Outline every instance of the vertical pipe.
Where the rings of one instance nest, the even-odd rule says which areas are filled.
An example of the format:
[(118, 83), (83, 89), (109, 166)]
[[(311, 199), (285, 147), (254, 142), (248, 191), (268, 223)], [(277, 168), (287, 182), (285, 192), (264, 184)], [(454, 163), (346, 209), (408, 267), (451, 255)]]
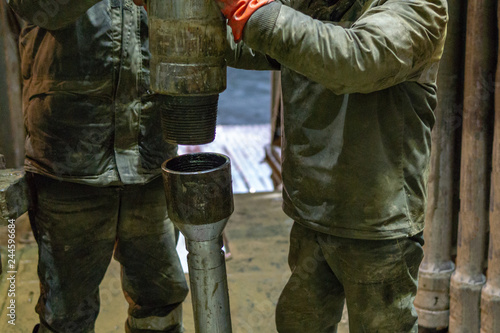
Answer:
[(22, 109), (20, 64), (19, 53), (17, 43), (18, 32), (19, 27), (16, 16), (11, 10), (5, 0), (0, 0), (0, 120), (0, 152), (5, 155), (7, 162), (7, 167), (12, 168), (18, 168), (23, 165), (24, 157), (24, 142), (25, 138)]
[(415, 301), (415, 305), (419, 318), (419, 326), (432, 329), (442, 329), (448, 327), (449, 319), (449, 289), (451, 276), (455, 268), (451, 255), (453, 218), (454, 168), (455, 135), (457, 130), (461, 104), (462, 75), (464, 47), (463, 42), (463, 26), (462, 19), (465, 7), (461, 0), (449, 0), (449, 17), (447, 38), (438, 76), (438, 105), (436, 111), (436, 121), (432, 133), (432, 146), (429, 181), (428, 186), (428, 202), (425, 219), (426, 226), (424, 232), (425, 243), (424, 250), (425, 255), (419, 270), (419, 288)]
[(495, 34), (496, 27), (495, 20), (496, 0), (477, 0), (468, 2), (464, 91), (464, 115), (463, 119), (460, 194), (459, 229), (458, 233), (456, 269), (451, 278), (450, 293), (450, 318), (449, 331), (455, 333), (475, 333), (480, 331), (480, 300), (481, 288), (486, 282), (483, 272), (486, 242), (486, 235), (488, 203), (488, 172), (489, 142), (489, 124), (493, 102), (491, 85), (492, 73), (494, 73), (496, 45)]
[[(490, 235), (488, 262), (487, 281), (485, 286), (482, 291), (481, 300), (481, 333), (500, 332), (500, 86), (497, 84), (495, 88), (495, 110), (494, 133), (491, 182), (489, 219)], [(500, 82), (500, 49), (499, 47), (496, 77), (496, 82)], [(500, 26), (500, 5), (499, 3), (498, 10), (499, 28)]]
[[(221, 234), (217, 238), (205, 241), (193, 240), (186, 237), (186, 248), (188, 252), (188, 262), (191, 293), (195, 326), (195, 332), (200, 333), (232, 333), (229, 305), (228, 288), (224, 252), (222, 249), (223, 243)], [(225, 225), (228, 219), (218, 222)]]
[(225, 62), (226, 38), (226, 22), (213, 0), (148, 0), (149, 32), (149, 43), (152, 56), (151, 61), (151, 86), (152, 90), (165, 96), (161, 116), (162, 133), (165, 140), (174, 143), (189, 145), (211, 143), (215, 137), (216, 123), (219, 93), (226, 89), (226, 66)]
[(213, 153), (198, 153), (182, 155), (163, 162), (162, 167), (168, 213), (169, 217), (186, 238), (186, 247), (188, 251), (188, 261), (195, 329), (196, 333), (232, 333), (229, 303), (229, 299), (222, 236), (223, 229), (234, 209), (232, 193), (230, 166), (230, 159), (225, 155)]

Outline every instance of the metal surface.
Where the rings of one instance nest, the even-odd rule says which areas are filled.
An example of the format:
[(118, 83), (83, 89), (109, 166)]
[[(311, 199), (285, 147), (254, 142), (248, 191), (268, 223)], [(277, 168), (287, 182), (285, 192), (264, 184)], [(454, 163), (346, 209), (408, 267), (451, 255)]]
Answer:
[(14, 169), (2, 169), (0, 172), (0, 226), (7, 226), (10, 219), (16, 219), (28, 210), (29, 193), (24, 170)]
[(198, 153), (178, 156), (163, 163), (162, 167), (169, 217), (186, 238), (186, 247), (188, 251), (188, 263), (195, 327), (196, 333), (232, 333), (226, 271), (224, 255), (222, 248), (222, 232), (228, 220), (234, 209), (231, 183), (230, 160), (226, 155), (211, 153)]
[(23, 118), (21, 70), (18, 44), (19, 30), (19, 26), (17, 23), (17, 18), (5, 0), (0, 0), (0, 120), (0, 152), (5, 155), (7, 163), (6, 168), (22, 168), (24, 161), (24, 151), (25, 135)]
[[(491, 183), (489, 221), (489, 226), (490, 236), (488, 262), (487, 280), (486, 284), (482, 290), (481, 299), (481, 333), (500, 332), (500, 196), (497, 194), (500, 193), (500, 86), (496, 84), (495, 97), (495, 111), (494, 130)], [(500, 82), (500, 62), (497, 62), (496, 82)], [(500, 3), (497, 10), (497, 18), (500, 18)], [(500, 51), (498, 55), (500, 60)], [(500, 27), (500, 20), (498, 24)]]
[[(165, 141), (181, 144), (202, 144), (212, 142), (215, 136), (215, 122), (217, 111), (218, 94), (226, 89), (226, 69), (224, 55), (226, 47), (226, 26), (225, 21), (213, 0), (149, 0), (148, 5), (150, 49), (152, 54), (151, 65), (151, 88), (156, 92), (168, 96), (165, 108), (162, 113), (162, 121)], [(194, 118), (195, 125), (190, 125)]]
[(461, 0), (449, 0), (449, 17), (447, 38), (438, 76), (438, 105), (436, 109), (436, 122), (432, 131), (432, 147), (428, 188), (428, 200), (426, 212), (424, 233), (425, 245), (424, 249), (425, 255), (419, 270), (419, 286), (415, 302), (415, 307), (419, 316), (419, 326), (435, 329), (442, 329), (448, 327), (449, 319), (449, 297), (450, 279), (455, 267), (452, 258), (453, 201), (455, 189), (454, 182), (454, 170), (459, 169), (459, 165), (455, 165), (455, 136), (460, 134), (459, 127), (463, 82), (459, 74), (463, 68), (464, 56), (463, 34), (465, 29), (463, 23), (466, 6)]
[(490, 129), (493, 104), (492, 83), (496, 62), (496, 1), (489, 0), (468, 1), (467, 16), (467, 27), (464, 83), (464, 104), (460, 184), (460, 212), (457, 250), (456, 269), (451, 278), (450, 291), (450, 316), (449, 331), (455, 333), (475, 333), (480, 331), (480, 302), (481, 290), (486, 281), (483, 273), (485, 260), (488, 213), (489, 172), (488, 167), (490, 157)]
[[(186, 247), (189, 253), (188, 258), (189, 276), (191, 289), (195, 328), (196, 332), (219, 332), (223, 333), (228, 332), (232, 332), (229, 305), (228, 289), (224, 253), (221, 249), (223, 243), (221, 235), (216, 238), (206, 241), (199, 241), (187, 240)], [(226, 225), (227, 219), (216, 223), (220, 225)]]
[(161, 122), (163, 137), (165, 141), (187, 145), (195, 145), (209, 143), (215, 139), (217, 116), (218, 95), (209, 95), (205, 96), (166, 96), (161, 112)]

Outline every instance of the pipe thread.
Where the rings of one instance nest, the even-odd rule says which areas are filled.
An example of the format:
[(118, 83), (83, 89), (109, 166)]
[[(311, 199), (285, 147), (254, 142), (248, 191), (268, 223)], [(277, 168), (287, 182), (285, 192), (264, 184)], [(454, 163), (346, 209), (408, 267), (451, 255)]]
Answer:
[(166, 96), (165, 101), (161, 110), (161, 124), (163, 136), (165, 141), (183, 145), (193, 145), (204, 144), (212, 142), (215, 138), (218, 102), (219, 94), (213, 95), (195, 96)]

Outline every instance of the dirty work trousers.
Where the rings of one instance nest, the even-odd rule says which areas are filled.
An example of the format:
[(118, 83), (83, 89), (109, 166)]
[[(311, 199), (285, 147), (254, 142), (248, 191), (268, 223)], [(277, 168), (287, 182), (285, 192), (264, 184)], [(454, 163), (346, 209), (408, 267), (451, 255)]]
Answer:
[(337, 325), (341, 319), (344, 304), (346, 300), (350, 333), (393, 333), (418, 332), (417, 315), (413, 303), (416, 294), (418, 269), (423, 256), (423, 240), (422, 233), (410, 238), (387, 240), (361, 240), (342, 238), (320, 233), (295, 223), (291, 229), (289, 263), (292, 274), (279, 299), (276, 310), (276, 322), (279, 333), (332, 333), (337, 331)]
[(94, 332), (94, 324), (100, 308), (99, 286), (113, 255), (121, 263), (121, 289), (119, 281), (111, 284), (115, 290), (106, 290), (107, 294), (117, 295), (124, 293), (129, 305), (129, 317), (125, 324), (127, 332), (164, 332), (175, 333), (183, 331), (181, 305), (189, 291), (176, 249), (177, 234), (172, 223), (166, 216), (166, 206), (161, 177), (143, 185), (132, 185), (108, 187), (96, 187), (59, 181), (29, 173), (27, 177), (31, 192), (30, 219), (39, 250), (38, 274), (40, 281), (40, 296), (36, 309), (41, 321), (40, 333), (50, 332), (65, 333), (85, 333)]

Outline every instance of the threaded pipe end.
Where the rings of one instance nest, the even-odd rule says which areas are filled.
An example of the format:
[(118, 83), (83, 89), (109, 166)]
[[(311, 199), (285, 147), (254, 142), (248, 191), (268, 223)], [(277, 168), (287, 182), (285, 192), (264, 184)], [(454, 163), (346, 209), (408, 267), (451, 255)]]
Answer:
[(182, 145), (193, 145), (206, 144), (212, 142), (215, 138), (218, 103), (219, 94), (214, 95), (188, 96), (165, 96), (161, 112), (161, 124), (164, 141)]

